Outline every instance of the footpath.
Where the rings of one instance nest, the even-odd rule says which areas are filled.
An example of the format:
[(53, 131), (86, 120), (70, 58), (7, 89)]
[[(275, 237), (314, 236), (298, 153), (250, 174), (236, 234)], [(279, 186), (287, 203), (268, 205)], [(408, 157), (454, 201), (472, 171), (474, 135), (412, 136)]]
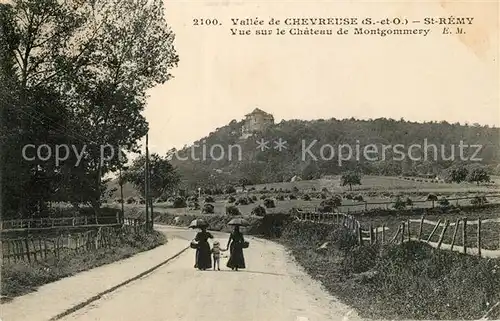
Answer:
[(179, 255), (187, 249), (187, 241), (181, 238), (173, 237), (167, 234), (168, 243), (154, 249), (137, 254), (129, 258), (89, 270), (42, 286), (37, 291), (16, 298), (0, 306), (0, 321), (41, 321), (56, 320), (67, 312), (103, 296), (115, 288), (141, 277), (152, 269)]

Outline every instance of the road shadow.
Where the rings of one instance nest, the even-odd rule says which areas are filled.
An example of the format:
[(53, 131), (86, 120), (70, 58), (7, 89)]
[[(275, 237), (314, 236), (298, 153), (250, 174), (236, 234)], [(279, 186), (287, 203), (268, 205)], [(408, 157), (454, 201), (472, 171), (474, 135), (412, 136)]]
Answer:
[(260, 274), (265, 275), (282, 276), (288, 276), (290, 275), (277, 273), (259, 271), (255, 271), (243, 269), (236, 271), (225, 269), (224, 270), (216, 271), (213, 272), (217, 272), (236, 273), (243, 273)]

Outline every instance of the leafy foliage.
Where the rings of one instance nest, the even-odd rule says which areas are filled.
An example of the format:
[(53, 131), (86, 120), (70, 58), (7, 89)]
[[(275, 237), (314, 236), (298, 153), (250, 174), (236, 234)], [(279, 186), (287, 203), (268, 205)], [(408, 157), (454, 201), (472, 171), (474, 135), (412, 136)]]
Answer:
[[(175, 192), (181, 179), (175, 169), (165, 157), (162, 157), (157, 154), (151, 154), (149, 162), (150, 176), (149, 195), (154, 199), (166, 195), (170, 195)], [(145, 196), (145, 174), (146, 157), (142, 154), (140, 157), (136, 158), (128, 170), (124, 173), (124, 177), (127, 181), (131, 182), (140, 193)]]
[[(147, 132), (147, 124), (143, 114), (147, 90), (170, 79), (170, 70), (176, 66), (179, 59), (173, 45), (174, 36), (165, 20), (162, 0), (143, 1), (127, 0), (65, 1), (43, 0), (16, 0), (0, 4), (0, 70), (1, 125), (0, 136), (2, 189), (9, 192), (2, 195), (2, 206), (6, 217), (17, 215), (29, 216), (36, 212), (42, 215), (47, 201), (66, 201), (74, 205), (89, 204), (97, 211), (107, 192), (104, 175), (115, 171), (128, 160), (120, 151), (137, 152), (138, 142)], [(70, 146), (67, 157), (59, 162), (52, 156), (46, 161), (35, 159), (31, 161), (22, 157), (23, 147), (29, 144), (37, 146), (47, 144), (54, 151), (57, 145)]]
[[(243, 152), (241, 161), (229, 160), (218, 161), (208, 160), (202, 164), (195, 161), (178, 161), (181, 174), (187, 179), (187, 183), (194, 186), (199, 183), (200, 171), (207, 177), (213, 174), (216, 168), (229, 175), (218, 174), (213, 176), (214, 184), (236, 184), (240, 178), (248, 178), (253, 184), (288, 181), (297, 174), (310, 176), (339, 175), (346, 171), (355, 169), (365, 175), (387, 175), (396, 176), (400, 175), (413, 176), (426, 175), (435, 177), (455, 163), (441, 158), (434, 160), (431, 154), (429, 159), (425, 160), (424, 150), (412, 150), (413, 159), (422, 158), (416, 162), (407, 158), (403, 161), (392, 160), (392, 150), (387, 151), (385, 160), (372, 161), (361, 158), (359, 161), (353, 158), (339, 165), (336, 159), (324, 160), (319, 157), (321, 146), (326, 143), (335, 146), (349, 143), (353, 148), (359, 143), (361, 149), (369, 144), (374, 144), (381, 150), (381, 145), (392, 145), (401, 144), (408, 147), (414, 144), (422, 144), (426, 138), (429, 144), (443, 145), (446, 155), (451, 155), (450, 149), (453, 144), (457, 150), (460, 140), (484, 146), (477, 157), (481, 157), (490, 170), (498, 170), (498, 160), (500, 156), (500, 132), (498, 128), (489, 128), (485, 126), (473, 126), (440, 122), (432, 122), (420, 123), (382, 118), (370, 120), (340, 119), (333, 118), (326, 120), (314, 120), (310, 121), (294, 120), (284, 121), (269, 128), (251, 139), (240, 141), (239, 136), (240, 122), (235, 122), (222, 127), (196, 142), (206, 141), (207, 146), (218, 144), (225, 146), (239, 143)], [(255, 140), (275, 138), (280, 137), (287, 142), (287, 152), (269, 151), (261, 154), (255, 150)], [(310, 152), (317, 157), (317, 161), (306, 156), (305, 162), (302, 157), (303, 141), (308, 145), (317, 139)], [(468, 158), (473, 150), (465, 149), (464, 156)], [(189, 152), (189, 147), (180, 154)], [(454, 155), (458, 158), (458, 149)]]
[(361, 185), (361, 174), (358, 172), (354, 171), (350, 171), (341, 175), (341, 185), (343, 186), (347, 186), (347, 184), (352, 192), (352, 185)]

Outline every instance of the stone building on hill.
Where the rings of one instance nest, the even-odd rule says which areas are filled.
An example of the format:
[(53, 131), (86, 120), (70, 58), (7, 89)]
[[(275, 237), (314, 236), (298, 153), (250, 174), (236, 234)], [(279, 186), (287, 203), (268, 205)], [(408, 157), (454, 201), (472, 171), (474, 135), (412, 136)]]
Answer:
[(242, 128), (242, 138), (247, 138), (251, 136), (255, 132), (259, 132), (264, 130), (268, 127), (274, 124), (274, 119), (273, 115), (266, 112), (256, 107), (251, 113), (245, 115), (245, 119)]

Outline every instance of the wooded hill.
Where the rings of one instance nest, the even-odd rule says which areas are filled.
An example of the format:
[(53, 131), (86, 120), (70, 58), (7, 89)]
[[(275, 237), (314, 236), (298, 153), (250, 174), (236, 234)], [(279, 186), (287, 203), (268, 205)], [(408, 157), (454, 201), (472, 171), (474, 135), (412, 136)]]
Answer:
[[(174, 155), (171, 163), (177, 167), (186, 185), (190, 187), (224, 183), (234, 183), (244, 180), (248, 183), (264, 183), (290, 180), (296, 174), (304, 179), (318, 178), (323, 175), (335, 175), (350, 169), (360, 170), (363, 174), (380, 175), (404, 175), (415, 176), (427, 174), (440, 174), (451, 165), (477, 163), (485, 166), (492, 175), (499, 172), (499, 149), (500, 129), (476, 124), (472, 125), (451, 124), (446, 122), (433, 122), (421, 123), (381, 118), (373, 120), (358, 120), (354, 118), (339, 120), (333, 118), (328, 120), (321, 119), (312, 121), (294, 120), (283, 121), (245, 140), (240, 138), (240, 130), (243, 123), (235, 120), (194, 143), (205, 148), (188, 146), (176, 152), (178, 156), (188, 159), (182, 160)], [(351, 145), (353, 155), (348, 161), (344, 160), (339, 166), (338, 146), (345, 144)], [(365, 158), (363, 151), (368, 144), (375, 144), (379, 154), (377, 161), (372, 159), (378, 155), (371, 153)], [(225, 156), (218, 161), (221, 147), (214, 148), (215, 159), (210, 156), (210, 148), (219, 143), (224, 150)], [(256, 142), (261, 139), (267, 140), (269, 149), (261, 151)], [(428, 146), (433, 144), (437, 146), (437, 155), (432, 147), (428, 147), (427, 160), (423, 151), (426, 140)], [(280, 138), (285, 142), (286, 149), (276, 150), (276, 143)], [(481, 149), (465, 146), (461, 158), (459, 144), (466, 145), (482, 145)], [(335, 156), (330, 159), (331, 153), (330, 147), (323, 147), (323, 159), (320, 152), (321, 147), (326, 144), (333, 146)], [(412, 160), (408, 157), (410, 146), (414, 144), (422, 145), (421, 149), (414, 147), (411, 151)], [(390, 146), (382, 158), (382, 145)], [(230, 145), (239, 145), (241, 150), (241, 160), (238, 156), (238, 149)], [(482, 161), (469, 161), (473, 157)], [(358, 149), (360, 157), (355, 156)], [(348, 148), (344, 147), (344, 151), (348, 153)], [(192, 158), (193, 153), (198, 160)], [(349, 155), (344, 153), (344, 159)], [(448, 160), (454, 155), (454, 160)]]

